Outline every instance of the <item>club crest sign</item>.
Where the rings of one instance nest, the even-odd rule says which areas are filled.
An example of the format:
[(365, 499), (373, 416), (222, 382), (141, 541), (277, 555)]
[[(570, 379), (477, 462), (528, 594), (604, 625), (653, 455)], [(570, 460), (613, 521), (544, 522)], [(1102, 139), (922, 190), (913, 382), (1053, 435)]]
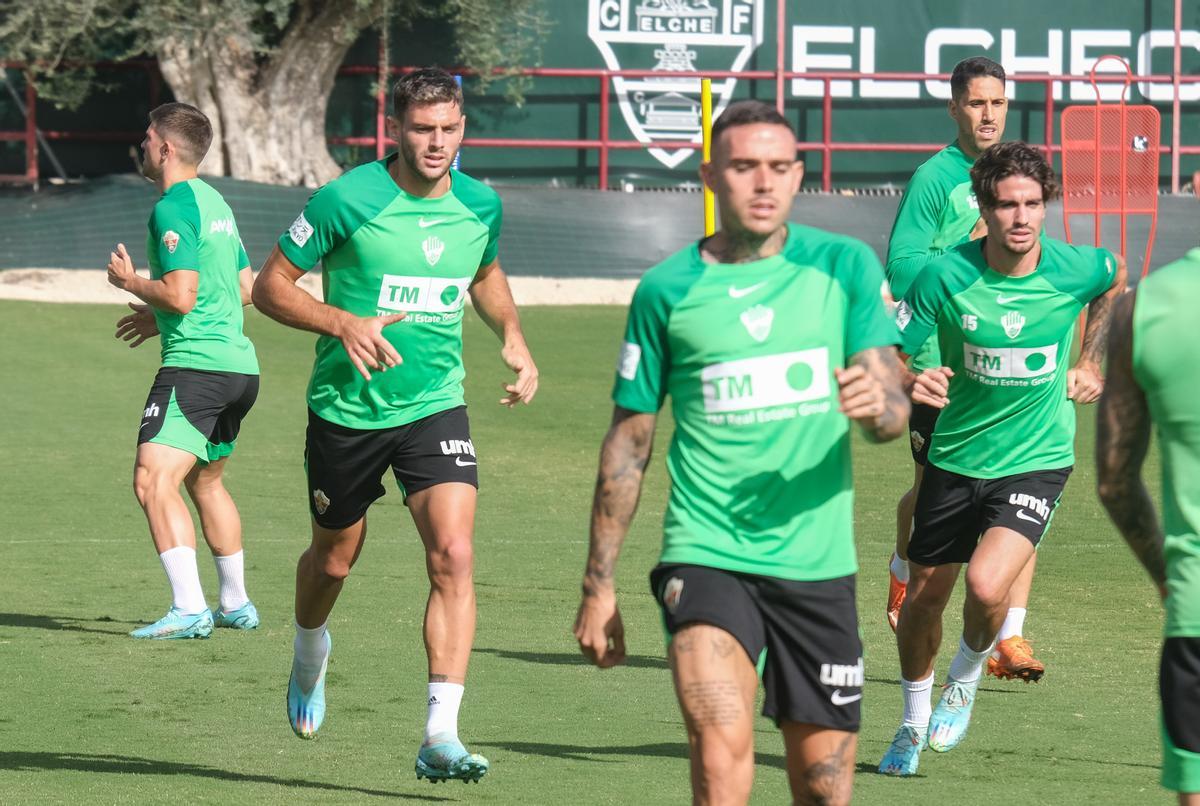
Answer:
[[(588, 32), (610, 70), (631, 69), (653, 70), (655, 75), (642, 78), (613, 77), (613, 88), (626, 123), (639, 142), (682, 141), (702, 143), (700, 91), (700, 79), (672, 77), (672, 73), (706, 70), (742, 70), (763, 38), (763, 0), (589, 0)], [(714, 118), (730, 103), (738, 80), (730, 78), (713, 81)], [(675, 167), (692, 154), (696, 149), (668, 149), (652, 147), (648, 152), (667, 167)]]

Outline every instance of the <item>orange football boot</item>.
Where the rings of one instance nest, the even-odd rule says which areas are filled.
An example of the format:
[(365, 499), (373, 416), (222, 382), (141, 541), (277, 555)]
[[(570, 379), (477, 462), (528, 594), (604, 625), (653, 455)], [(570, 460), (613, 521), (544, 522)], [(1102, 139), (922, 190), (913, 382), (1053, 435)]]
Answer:
[(986, 670), (988, 674), (1001, 679), (1020, 679), (1026, 682), (1039, 682), (1045, 671), (1045, 665), (1033, 656), (1031, 646), (1023, 637), (1018, 635), (1006, 639), (998, 643), (992, 657), (988, 657)]

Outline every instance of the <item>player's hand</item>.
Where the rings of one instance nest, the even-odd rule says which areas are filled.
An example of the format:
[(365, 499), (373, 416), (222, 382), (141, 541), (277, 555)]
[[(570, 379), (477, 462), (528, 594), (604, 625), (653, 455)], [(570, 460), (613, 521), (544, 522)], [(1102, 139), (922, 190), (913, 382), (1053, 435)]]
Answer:
[(518, 402), (527, 404), (531, 402), (538, 388), (538, 371), (530, 353), (524, 342), (512, 345), (506, 344), (501, 351), (502, 360), (517, 376), (514, 382), (500, 384), (507, 394), (498, 402), (512, 409)]
[(931, 406), (940, 409), (944, 408), (949, 402), (948, 397), (949, 379), (954, 376), (954, 372), (948, 367), (944, 367), (926, 369), (916, 378), (911, 395), (913, 402)]
[(987, 235), (987, 224), (981, 216), (976, 222), (969, 234), (968, 240), (972, 241), (982, 238)]
[(1089, 404), (1097, 401), (1103, 392), (1104, 382), (1099, 367), (1091, 363), (1081, 362), (1067, 372), (1067, 394), (1068, 398), (1080, 404)]
[(370, 316), (360, 317), (348, 314), (342, 319), (336, 333), (352, 363), (358, 371), (368, 382), (371, 378), (371, 371), (384, 371), (388, 368), (398, 366), (402, 361), (400, 355), (382, 333), (383, 328), (401, 321), (406, 316), (405, 312), (380, 316)]
[(129, 302), (128, 307), (134, 312), (119, 319), (116, 325), (115, 338), (130, 342), (129, 348), (136, 348), (149, 339), (159, 334), (157, 322), (149, 306), (144, 304)]
[(110, 253), (110, 258), (107, 267), (107, 278), (109, 283), (117, 288), (124, 289), (130, 280), (135, 276), (135, 272), (132, 261), (123, 243), (118, 243), (116, 251)]
[(885, 392), (882, 384), (859, 364), (855, 364), (848, 368), (834, 368), (835, 378), (839, 386), (839, 410), (850, 419), (872, 423), (885, 412)]
[(585, 594), (581, 602), (573, 632), (586, 659), (600, 668), (608, 668), (624, 662), (626, 655), (623, 623), (616, 600), (615, 591)]

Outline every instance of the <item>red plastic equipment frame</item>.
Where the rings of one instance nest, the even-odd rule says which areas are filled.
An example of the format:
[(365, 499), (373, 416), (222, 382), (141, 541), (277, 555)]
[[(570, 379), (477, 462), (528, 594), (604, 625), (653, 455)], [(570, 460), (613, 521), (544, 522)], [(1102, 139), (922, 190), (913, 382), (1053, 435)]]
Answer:
[[(1085, 214), (1094, 217), (1094, 245), (1101, 246), (1102, 220), (1105, 215), (1120, 216), (1120, 253), (1127, 257), (1127, 222), (1130, 215), (1150, 215), (1150, 227), (1142, 267), (1142, 276), (1148, 271), (1156, 232), (1158, 209), (1158, 186), (1161, 143), (1161, 118), (1157, 109), (1149, 105), (1127, 105), (1125, 99), (1133, 79), (1130, 65), (1120, 56), (1106, 55), (1098, 59), (1091, 71), (1091, 81), (1098, 97), (1094, 106), (1070, 106), (1061, 114), (1063, 221), (1067, 240), (1073, 242), (1070, 224), (1072, 216)], [(1103, 103), (1096, 75), (1099, 64), (1107, 60), (1118, 60), (1127, 72), (1119, 103)]]

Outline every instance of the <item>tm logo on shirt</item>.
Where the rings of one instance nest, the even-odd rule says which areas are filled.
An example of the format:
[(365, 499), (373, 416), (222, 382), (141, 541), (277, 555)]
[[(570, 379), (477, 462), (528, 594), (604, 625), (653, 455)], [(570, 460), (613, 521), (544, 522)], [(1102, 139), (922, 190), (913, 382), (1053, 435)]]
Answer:
[(1021, 348), (998, 348), (982, 347), (963, 342), (964, 367), (973, 380), (992, 386), (1028, 386), (1039, 385), (1051, 381), (1057, 368), (1058, 344), (1043, 347)]
[(809, 414), (828, 412), (830, 408), (831, 375), (828, 348), (813, 349), (724, 362), (707, 366), (701, 372), (704, 407), (710, 423), (740, 425), (786, 419)]
[[(448, 278), (388, 275), (384, 275), (376, 307), (385, 312), (422, 312), (440, 314), (451, 314), (459, 312), (463, 307), (469, 278)], [(429, 321), (414, 316), (411, 321)], [(435, 321), (443, 321), (441, 316)]]

